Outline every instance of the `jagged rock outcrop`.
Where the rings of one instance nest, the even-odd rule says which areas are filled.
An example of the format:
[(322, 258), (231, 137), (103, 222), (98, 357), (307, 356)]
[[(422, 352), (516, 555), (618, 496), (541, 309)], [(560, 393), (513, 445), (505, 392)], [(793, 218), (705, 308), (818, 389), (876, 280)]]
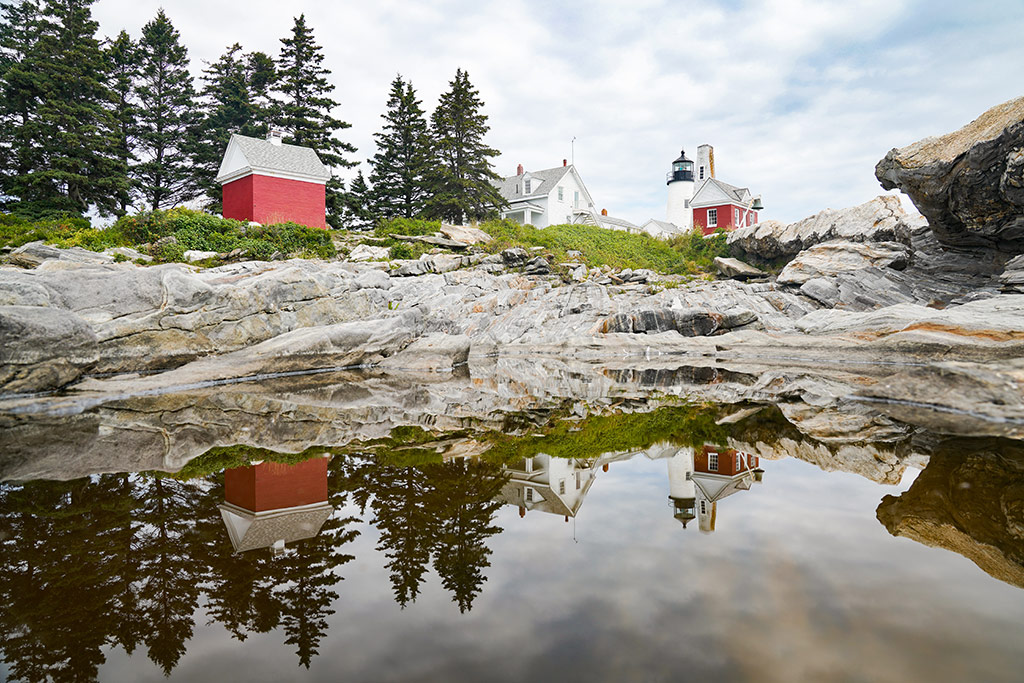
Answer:
[(777, 280), (781, 284), (792, 284), (801, 285), (812, 279), (859, 271), (869, 268), (891, 268), (895, 270), (901, 270), (907, 267), (910, 257), (909, 248), (904, 244), (892, 242), (882, 242), (870, 244), (853, 242), (842, 240), (834, 240), (807, 248), (799, 253), (780, 273)]
[(928, 464), (907, 491), (899, 496), (886, 495), (876, 510), (877, 518), (892, 535), (907, 537), (929, 546), (944, 548), (968, 558), (988, 574), (1011, 585), (1024, 588), (1024, 452), (1019, 445), (999, 442), (980, 443), (976, 441), (961, 440), (944, 443), (940, 452), (932, 454)]
[(731, 251), (739, 258), (749, 257), (762, 260), (772, 260), (796, 255), (803, 250), (820, 243), (838, 239), (850, 242), (908, 242), (916, 219), (907, 215), (897, 196), (883, 195), (861, 205), (840, 210), (827, 209), (789, 225), (769, 220), (730, 232), (727, 239)]
[(767, 277), (767, 273), (746, 263), (734, 258), (715, 257), (714, 264), (719, 274), (725, 277), (741, 280), (755, 279)]
[(97, 339), (91, 328), (78, 316), (68, 311), (42, 306), (0, 306), (0, 393), (30, 393), (58, 388), (78, 379), (82, 372), (94, 366), (99, 357)]
[(995, 106), (961, 129), (939, 137), (929, 137), (903, 148), (891, 150), (876, 166), (876, 176), (886, 190), (898, 188), (908, 195), (927, 220), (938, 239), (947, 246), (960, 247), (989, 246), (1014, 254), (1024, 251), (1024, 96)]

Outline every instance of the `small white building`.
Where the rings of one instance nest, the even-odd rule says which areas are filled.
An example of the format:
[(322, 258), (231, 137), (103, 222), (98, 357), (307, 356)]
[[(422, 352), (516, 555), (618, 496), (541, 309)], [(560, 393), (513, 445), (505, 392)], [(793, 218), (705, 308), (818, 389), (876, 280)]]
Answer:
[(592, 212), (595, 203), (574, 166), (563, 160), (563, 166), (537, 171), (525, 171), (520, 163), (516, 175), (504, 178), (498, 184), (499, 191), (509, 205), (501, 211), (501, 218), (508, 218), (523, 224), (543, 228), (553, 225), (572, 223), (575, 212)]

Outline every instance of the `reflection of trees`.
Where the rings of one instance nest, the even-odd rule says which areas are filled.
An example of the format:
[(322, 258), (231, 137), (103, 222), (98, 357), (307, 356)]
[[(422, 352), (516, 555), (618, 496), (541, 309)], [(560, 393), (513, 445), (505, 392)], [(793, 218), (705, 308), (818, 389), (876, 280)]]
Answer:
[[(298, 543), (292, 551), (275, 560), (269, 551), (234, 555), (216, 504), (223, 499), (223, 475), (185, 482), (146, 475), (104, 475), (67, 482), (0, 483), (0, 602), (0, 647), (12, 678), (28, 680), (95, 680), (106, 646), (120, 646), (130, 654), (140, 642), (146, 644), (148, 657), (167, 674), (177, 665), (194, 630), (193, 615), (203, 593), (208, 597), (208, 615), (241, 640), (248, 631), (265, 632), (281, 626), (287, 643), (295, 647), (301, 663), (308, 667), (325, 632), (332, 605), (339, 595), (331, 588), (343, 579), (335, 569), (354, 558), (337, 551), (359, 533), (350, 528), (355, 518), (328, 519), (317, 537)], [(329, 499), (336, 508), (344, 504), (345, 492), (337, 491)]]
[(456, 461), (415, 466), (388, 466), (372, 456), (355, 460), (347, 475), (355, 500), (364, 510), (369, 505), (374, 515), (370, 522), (381, 532), (378, 547), (385, 554), (396, 601), (403, 608), (417, 597), (430, 558), (445, 587), (463, 612), (469, 610), (485, 579), (483, 571), (489, 564), (490, 549), (486, 545), (487, 538), (501, 530), (490, 522), (501, 503), (496, 499), (505, 481), (500, 466), (482, 461)]
[(123, 617), (121, 610), (134, 611), (134, 590), (122, 579), (132, 571), (132, 552), (124, 552), (131, 542), (133, 497), (125, 494), (128, 478), (121, 476), (59, 482), (44, 482), (0, 486), (0, 507), (3, 511), (0, 532), (4, 559), (0, 566), (0, 599), (5, 604), (0, 617), (4, 655), (13, 677), (29, 680), (77, 680), (94, 678), (105, 657), (100, 649), (108, 643), (117, 643), (130, 652), (138, 638), (137, 620), (132, 613)]

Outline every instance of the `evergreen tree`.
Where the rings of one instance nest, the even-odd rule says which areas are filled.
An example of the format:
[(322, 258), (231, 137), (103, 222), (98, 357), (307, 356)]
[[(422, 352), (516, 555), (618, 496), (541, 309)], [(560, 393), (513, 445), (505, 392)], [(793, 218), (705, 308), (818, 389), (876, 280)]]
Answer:
[(370, 180), (373, 186), (374, 209), (376, 214), (384, 218), (397, 217), (413, 218), (424, 213), (427, 197), (427, 175), (431, 159), (430, 141), (426, 118), (411, 83), (404, 82), (400, 75), (393, 80), (386, 113), (382, 115), (386, 122), (381, 132), (375, 134), (378, 150), (370, 162), (372, 169)]
[(35, 115), (42, 93), (41, 84), (35, 74), (34, 62), (38, 55), (35, 49), (36, 32), (40, 11), (35, 0), (16, 0), (0, 3), (0, 207), (10, 204), (16, 199), (14, 181), (32, 168), (35, 148), (27, 126)]
[[(110, 78), (110, 85), (114, 100), (113, 110), (117, 156), (121, 165), (126, 169), (136, 158), (134, 152), (136, 137), (136, 118), (139, 112), (135, 92), (135, 82), (138, 77), (138, 47), (126, 31), (122, 30), (115, 40), (110, 41), (106, 48), (107, 67)], [(132, 203), (130, 187), (125, 187), (119, 192), (117, 213), (122, 215), (127, 213)]]
[[(283, 142), (314, 148), (323, 163), (329, 167), (351, 167), (356, 164), (344, 158), (344, 153), (353, 153), (357, 150), (350, 144), (337, 140), (335, 132), (351, 127), (350, 124), (333, 117), (332, 112), (339, 104), (330, 97), (334, 87), (327, 79), (331, 72), (321, 65), (324, 58), (321, 47), (315, 42), (311, 28), (307, 26), (304, 15), (296, 18), (290, 37), (281, 39), (282, 47), (278, 62), (279, 78), (273, 90), (281, 95), (276, 124), (289, 131)], [(344, 190), (341, 181), (332, 177), (327, 184), (327, 202), (330, 207), (340, 207), (338, 194)], [(340, 227), (342, 218), (333, 211), (326, 218), (331, 227)]]
[(131, 174), (136, 183), (136, 189), (143, 200), (153, 210), (174, 206), (191, 197), (193, 176), (185, 149), (185, 137), (194, 108), (194, 91), (186, 48), (180, 42), (178, 32), (161, 8), (153, 20), (144, 25), (139, 45), (139, 66), (137, 134), (139, 162), (131, 168)]
[(350, 230), (365, 230), (371, 228), (377, 219), (373, 209), (374, 199), (361, 170), (359, 171), (346, 190), (334, 196), (334, 205), (327, 208), (335, 216), (340, 217), (340, 226)]
[(431, 117), (431, 132), (435, 151), (431, 182), (432, 195), (428, 203), (428, 213), (435, 218), (459, 224), (466, 220), (477, 221), (491, 214), (505, 203), (493, 181), (498, 180), (489, 159), (497, 155), (497, 151), (485, 145), (483, 139), (489, 128), (486, 115), (481, 112), (483, 104), (464, 70), (458, 69), (455, 77), (450, 83), (450, 90), (442, 95)]
[(106, 84), (106, 60), (96, 37), (97, 23), (92, 19), (90, 7), (94, 0), (45, 0), (41, 14), (33, 24), (36, 38), (24, 62), (32, 68), (31, 75), (40, 90), (38, 106), (18, 134), (21, 140), (30, 141), (31, 149), (18, 148), (15, 153), (25, 164), (24, 171), (10, 177), (5, 192), (18, 198), (17, 210), (27, 214), (70, 212), (80, 214), (94, 207), (103, 215), (116, 210), (118, 197), (127, 183), (125, 171), (117, 156), (111, 93)]
[(221, 188), (215, 179), (230, 137), (232, 133), (260, 137), (266, 136), (273, 114), (273, 103), (270, 97), (270, 89), (277, 78), (272, 58), (260, 52), (245, 54), (236, 42), (216, 61), (206, 68), (202, 77), (204, 84), (200, 100), (200, 115), (195, 121), (189, 139), (193, 168), (193, 181), (206, 198), (206, 207), (218, 213), (221, 209)]

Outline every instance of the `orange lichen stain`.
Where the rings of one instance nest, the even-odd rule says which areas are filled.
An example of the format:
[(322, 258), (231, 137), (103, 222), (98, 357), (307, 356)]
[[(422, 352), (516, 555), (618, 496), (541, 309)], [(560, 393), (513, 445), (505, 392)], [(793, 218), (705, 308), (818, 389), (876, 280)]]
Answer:
[(485, 309), (483, 305), (478, 303), (474, 305), (472, 311), (475, 313), (480, 313), (484, 312)]
[(1012, 331), (977, 329), (966, 329), (956, 326), (930, 322), (923, 322), (910, 325), (901, 331), (914, 331), (937, 332), (1001, 342), (1024, 340), (1024, 331)]

